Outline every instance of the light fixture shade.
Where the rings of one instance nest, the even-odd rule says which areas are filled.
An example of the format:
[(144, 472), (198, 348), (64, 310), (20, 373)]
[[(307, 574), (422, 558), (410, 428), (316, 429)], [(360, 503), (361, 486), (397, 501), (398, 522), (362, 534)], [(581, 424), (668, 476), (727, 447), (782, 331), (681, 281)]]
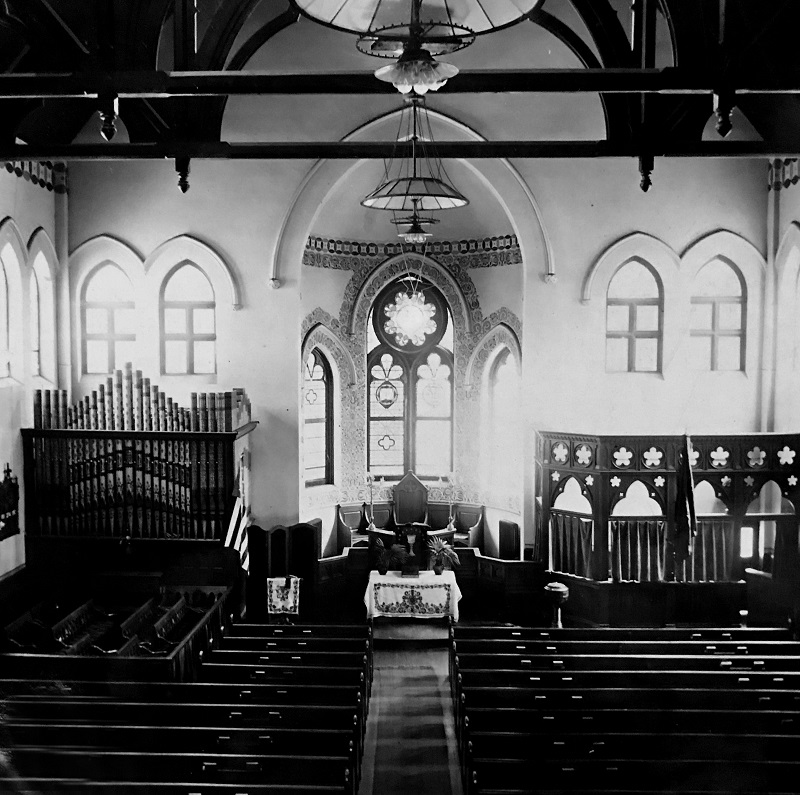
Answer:
[(425, 98), (413, 93), (405, 99), (405, 107), (400, 115), (397, 141), (411, 143), (411, 157), (393, 155), (384, 165), (384, 173), (378, 186), (360, 202), (365, 207), (411, 214), (457, 208), (468, 204), (468, 199), (452, 185), (442, 162), (436, 154), (432, 130), (425, 103)]
[(480, 34), (503, 28), (521, 22), (543, 0), (292, 0), (296, 7), (306, 16), (324, 24), (347, 32), (364, 34), (392, 27), (411, 19), (414, 1), (418, 4), (418, 18), (423, 25), (438, 24), (453, 26)]
[(423, 245), (432, 234), (425, 229), (421, 224), (435, 224), (439, 221), (432, 217), (419, 216), (416, 211), (416, 206), (410, 217), (394, 217), (393, 222), (398, 229), (404, 226), (408, 228), (398, 233), (398, 237), (400, 237), (408, 244), (416, 244)]
[(413, 91), (420, 95), (424, 95), (428, 90), (436, 91), (444, 85), (448, 79), (455, 76), (459, 70), (451, 64), (434, 60), (428, 51), (423, 50), (405, 52), (395, 63), (380, 68), (375, 71), (375, 76), (382, 81), (390, 82), (403, 94)]
[(364, 198), (361, 203), (364, 207), (402, 212), (412, 212), (417, 209), (425, 212), (457, 208), (469, 204), (468, 200), (456, 188), (440, 179), (434, 177), (418, 176), (391, 178)]
[(359, 50), (368, 55), (385, 58), (398, 58), (410, 47), (419, 47), (434, 56), (450, 54), (466, 47), (474, 42), (475, 34), (470, 30), (451, 23), (428, 22), (424, 25), (409, 23), (392, 25), (363, 34), (358, 39), (356, 45)]

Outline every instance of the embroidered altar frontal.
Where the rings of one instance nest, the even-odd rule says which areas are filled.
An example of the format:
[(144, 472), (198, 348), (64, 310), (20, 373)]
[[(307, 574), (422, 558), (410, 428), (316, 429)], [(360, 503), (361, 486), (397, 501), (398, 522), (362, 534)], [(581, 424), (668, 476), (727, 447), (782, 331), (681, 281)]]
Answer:
[(370, 574), (369, 582), (364, 600), (367, 607), (368, 617), (381, 616), (407, 618), (433, 618), (451, 616), (454, 621), (458, 621), (458, 605), (461, 595), (453, 571), (444, 571), (440, 576), (431, 571), (422, 571), (417, 578), (401, 577), (400, 572), (393, 571), (383, 575), (373, 570)]

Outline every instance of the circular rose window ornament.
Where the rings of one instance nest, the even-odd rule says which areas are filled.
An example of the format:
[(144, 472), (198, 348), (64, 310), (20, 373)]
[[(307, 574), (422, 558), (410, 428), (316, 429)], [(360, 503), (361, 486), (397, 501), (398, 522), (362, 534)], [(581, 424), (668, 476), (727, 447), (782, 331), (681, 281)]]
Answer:
[(438, 288), (415, 275), (401, 277), (385, 286), (376, 299), (371, 322), (379, 340), (398, 352), (413, 354), (431, 348), (439, 343), (448, 326), (449, 320), (446, 302)]
[(425, 344), (426, 337), (435, 333), (437, 329), (437, 324), (433, 318), (436, 313), (436, 306), (426, 301), (423, 294), (415, 290), (412, 294), (404, 293), (397, 293), (394, 302), (384, 306), (384, 312), (388, 319), (384, 325), (384, 329), (388, 335), (393, 335), (397, 345), (401, 347), (407, 346), (409, 342), (413, 345), (419, 347)]

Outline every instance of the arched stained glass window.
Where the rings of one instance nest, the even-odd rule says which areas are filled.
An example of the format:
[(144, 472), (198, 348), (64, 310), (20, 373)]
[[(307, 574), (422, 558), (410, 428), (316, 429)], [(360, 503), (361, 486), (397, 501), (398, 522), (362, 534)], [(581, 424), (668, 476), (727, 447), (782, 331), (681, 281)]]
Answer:
[(745, 314), (746, 304), (744, 284), (738, 272), (729, 264), (721, 260), (713, 260), (701, 268), (695, 280), (691, 304), (691, 343), (693, 364), (698, 369), (716, 371), (725, 370), (730, 371), (743, 370), (745, 362)]
[(306, 486), (312, 486), (333, 483), (333, 381), (331, 368), (326, 358), (318, 349), (314, 349), (307, 358), (304, 365), (303, 402), (303, 456)]
[(161, 301), (161, 319), (162, 373), (167, 374), (211, 374), (216, 372), (216, 349), (215, 298), (212, 286), (206, 275), (196, 265), (185, 263), (174, 270), (164, 285)]
[(606, 372), (660, 372), (662, 355), (663, 299), (661, 285), (655, 273), (645, 264), (634, 260), (623, 265), (615, 274), (609, 284), (607, 296), (606, 335)]
[(82, 305), (83, 351), (84, 373), (109, 373), (135, 360), (136, 325), (135, 304), (131, 299), (133, 288), (125, 273), (116, 265), (108, 263), (97, 268), (87, 280), (84, 287)]
[(453, 365), (451, 319), (445, 299), (433, 285), (415, 276), (408, 276), (391, 283), (377, 297), (372, 307), (368, 346), (368, 468), (373, 475), (391, 479), (402, 477), (409, 469), (421, 477), (447, 476), (453, 470)]

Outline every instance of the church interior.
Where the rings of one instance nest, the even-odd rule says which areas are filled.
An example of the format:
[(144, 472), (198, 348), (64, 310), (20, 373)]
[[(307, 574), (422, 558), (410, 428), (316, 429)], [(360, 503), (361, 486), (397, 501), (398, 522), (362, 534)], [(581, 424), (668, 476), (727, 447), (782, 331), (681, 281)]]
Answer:
[(0, 738), (0, 791), (308, 795), (507, 795), (800, 792), (800, 403), (800, 64), (791, 38), (800, 10), (791, 0), (25, 0), (0, 0)]

